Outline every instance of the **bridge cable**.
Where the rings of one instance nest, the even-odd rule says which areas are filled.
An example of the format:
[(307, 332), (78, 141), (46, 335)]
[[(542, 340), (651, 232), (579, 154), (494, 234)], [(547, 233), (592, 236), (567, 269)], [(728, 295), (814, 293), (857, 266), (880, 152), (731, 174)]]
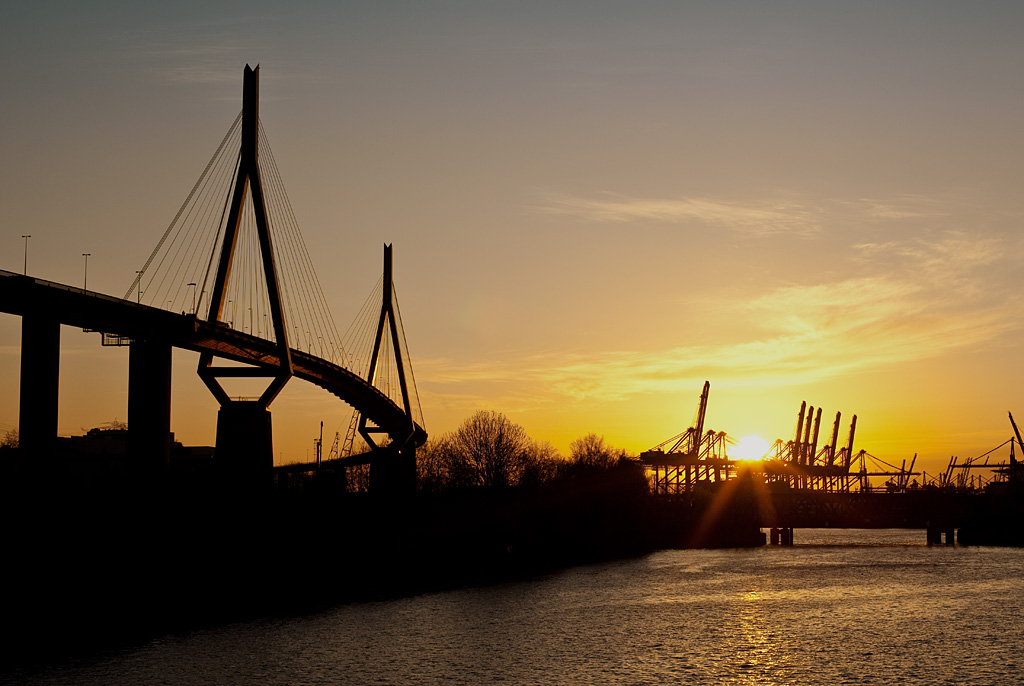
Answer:
[(147, 270), (169, 234), (171, 230), (199, 187), (215, 160), (219, 157), (224, 146), (237, 128), (242, 116), (241, 109), (234, 121), (201, 175), (193, 187), (188, 196), (165, 231), (161, 239), (131, 286), (126, 292), (122, 299), (128, 299), (141, 280), (142, 276)]

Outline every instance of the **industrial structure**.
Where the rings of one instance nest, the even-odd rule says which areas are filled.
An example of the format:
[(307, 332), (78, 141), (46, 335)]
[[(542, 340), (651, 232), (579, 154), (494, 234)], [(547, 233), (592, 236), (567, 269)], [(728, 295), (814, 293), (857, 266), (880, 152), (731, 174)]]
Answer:
[[(841, 414), (837, 411), (829, 439), (819, 447), (822, 410), (801, 403), (792, 440), (777, 440), (760, 460), (734, 460), (727, 451), (736, 444), (726, 433), (704, 429), (711, 384), (705, 381), (691, 427), (639, 455), (646, 470), (654, 495), (708, 509), (719, 492), (735, 507), (736, 484), (743, 478), (753, 490), (758, 523), (770, 529), (772, 543), (793, 544), (793, 527), (904, 527), (928, 529), (928, 542), (953, 542), (955, 527), (976, 522), (987, 503), (978, 499), (993, 485), (1007, 484), (1018, 490), (1024, 483), (1024, 470), (1015, 455), (1015, 444), (1024, 454), (1024, 441), (1010, 414), (1015, 437), (978, 457), (961, 460), (953, 456), (945, 472), (929, 475), (915, 469), (917, 455), (895, 466), (863, 450), (854, 452), (857, 418), (853, 415), (844, 446), (840, 446)], [(1009, 445), (1009, 461), (999, 461), (995, 453)]]
[[(837, 412), (829, 442), (818, 448), (822, 410), (809, 407), (803, 402), (798, 413), (795, 436), (791, 441), (776, 440), (767, 454), (758, 461), (743, 465), (744, 469), (761, 474), (765, 482), (777, 487), (810, 489), (831, 492), (846, 492), (859, 485), (862, 490), (870, 486), (866, 478), (880, 473), (850, 473), (853, 462), (853, 446), (857, 417), (852, 418), (846, 447), (838, 448), (841, 414)], [(711, 383), (705, 381), (693, 424), (683, 432), (642, 453), (639, 460), (652, 472), (653, 491), (659, 495), (674, 495), (694, 489), (705, 483), (717, 482), (736, 477), (740, 463), (728, 456), (729, 447), (736, 444), (727, 434), (704, 429)], [(900, 479), (908, 474), (900, 472)]]

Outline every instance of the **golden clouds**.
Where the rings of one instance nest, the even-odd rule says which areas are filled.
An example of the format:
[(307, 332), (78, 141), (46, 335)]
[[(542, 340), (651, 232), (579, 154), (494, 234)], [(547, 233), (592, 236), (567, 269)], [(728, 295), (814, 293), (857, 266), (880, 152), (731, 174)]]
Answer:
[[(421, 360), (416, 363), (422, 390), (436, 403), (442, 396), (470, 408), (484, 404), (518, 412), (586, 404), (614, 403), (651, 394), (669, 395), (691, 390), (709, 377), (718, 388), (802, 385), (862, 372), (889, 368), (984, 344), (1020, 327), (1014, 314), (1021, 304), (1011, 287), (1001, 291), (986, 279), (989, 271), (1018, 251), (1014, 245), (999, 236), (977, 237), (961, 232), (947, 232), (933, 239), (919, 238), (853, 246), (849, 277), (808, 283), (782, 283), (757, 296), (735, 291), (688, 307), (727, 314), (711, 323), (696, 312), (669, 325), (679, 327), (679, 340), (688, 340), (686, 325), (702, 327), (706, 344), (644, 350), (642, 334), (635, 349), (614, 349), (586, 354), (576, 352), (565, 334), (555, 338), (567, 340), (562, 350), (525, 355), (503, 354), (495, 359), (457, 362), (443, 359)], [(883, 267), (873, 268), (865, 260), (870, 256)]]

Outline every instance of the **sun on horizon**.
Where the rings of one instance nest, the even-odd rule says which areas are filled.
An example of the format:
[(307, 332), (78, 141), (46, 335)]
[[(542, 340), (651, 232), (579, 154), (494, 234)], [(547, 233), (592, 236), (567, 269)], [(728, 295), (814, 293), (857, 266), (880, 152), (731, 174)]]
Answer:
[(730, 451), (730, 457), (737, 460), (756, 461), (760, 460), (770, 449), (771, 443), (759, 435), (748, 435), (739, 439), (737, 443)]

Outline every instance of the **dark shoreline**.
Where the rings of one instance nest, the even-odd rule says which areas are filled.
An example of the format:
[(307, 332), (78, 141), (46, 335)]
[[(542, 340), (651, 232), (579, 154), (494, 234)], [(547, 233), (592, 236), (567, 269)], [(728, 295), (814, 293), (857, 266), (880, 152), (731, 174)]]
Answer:
[[(646, 555), (657, 550), (706, 547), (754, 547), (766, 544), (753, 482), (749, 477), (704, 487), (672, 498), (651, 496), (644, 473), (632, 465), (623, 464), (533, 486), (498, 489), (481, 488), (388, 496), (346, 492), (342, 483), (325, 474), (289, 488), (242, 493), (211, 473), (181, 472), (154, 477), (118, 470), (75, 472), (23, 468), (14, 472), (0, 506), (8, 584), (1, 611), (16, 632), (3, 654), (0, 670), (58, 661), (143, 642), (159, 636), (255, 618), (308, 614), (346, 603), (380, 600), (463, 587), (528, 579), (574, 566)], [(1007, 483), (1005, 493), (994, 490), (977, 501), (974, 519), (960, 529), (961, 545), (1021, 545), (1019, 493)]]
[(17, 632), (4, 652), (4, 667), (47, 662), (231, 621), (314, 612), (340, 604), (531, 578), (559, 569), (682, 547), (745, 547), (765, 544), (750, 508), (738, 507), (711, 526), (699, 526), (707, 509), (697, 501), (666, 503), (651, 496), (634, 472), (613, 470), (532, 488), (479, 489), (403, 498), (332, 492), (330, 487), (262, 497), (231, 495), (208, 481), (191, 479), (151, 482), (121, 475), (88, 486), (39, 478), (19, 479), (23, 486), (3, 501), (4, 546), (11, 574), (3, 612)]

